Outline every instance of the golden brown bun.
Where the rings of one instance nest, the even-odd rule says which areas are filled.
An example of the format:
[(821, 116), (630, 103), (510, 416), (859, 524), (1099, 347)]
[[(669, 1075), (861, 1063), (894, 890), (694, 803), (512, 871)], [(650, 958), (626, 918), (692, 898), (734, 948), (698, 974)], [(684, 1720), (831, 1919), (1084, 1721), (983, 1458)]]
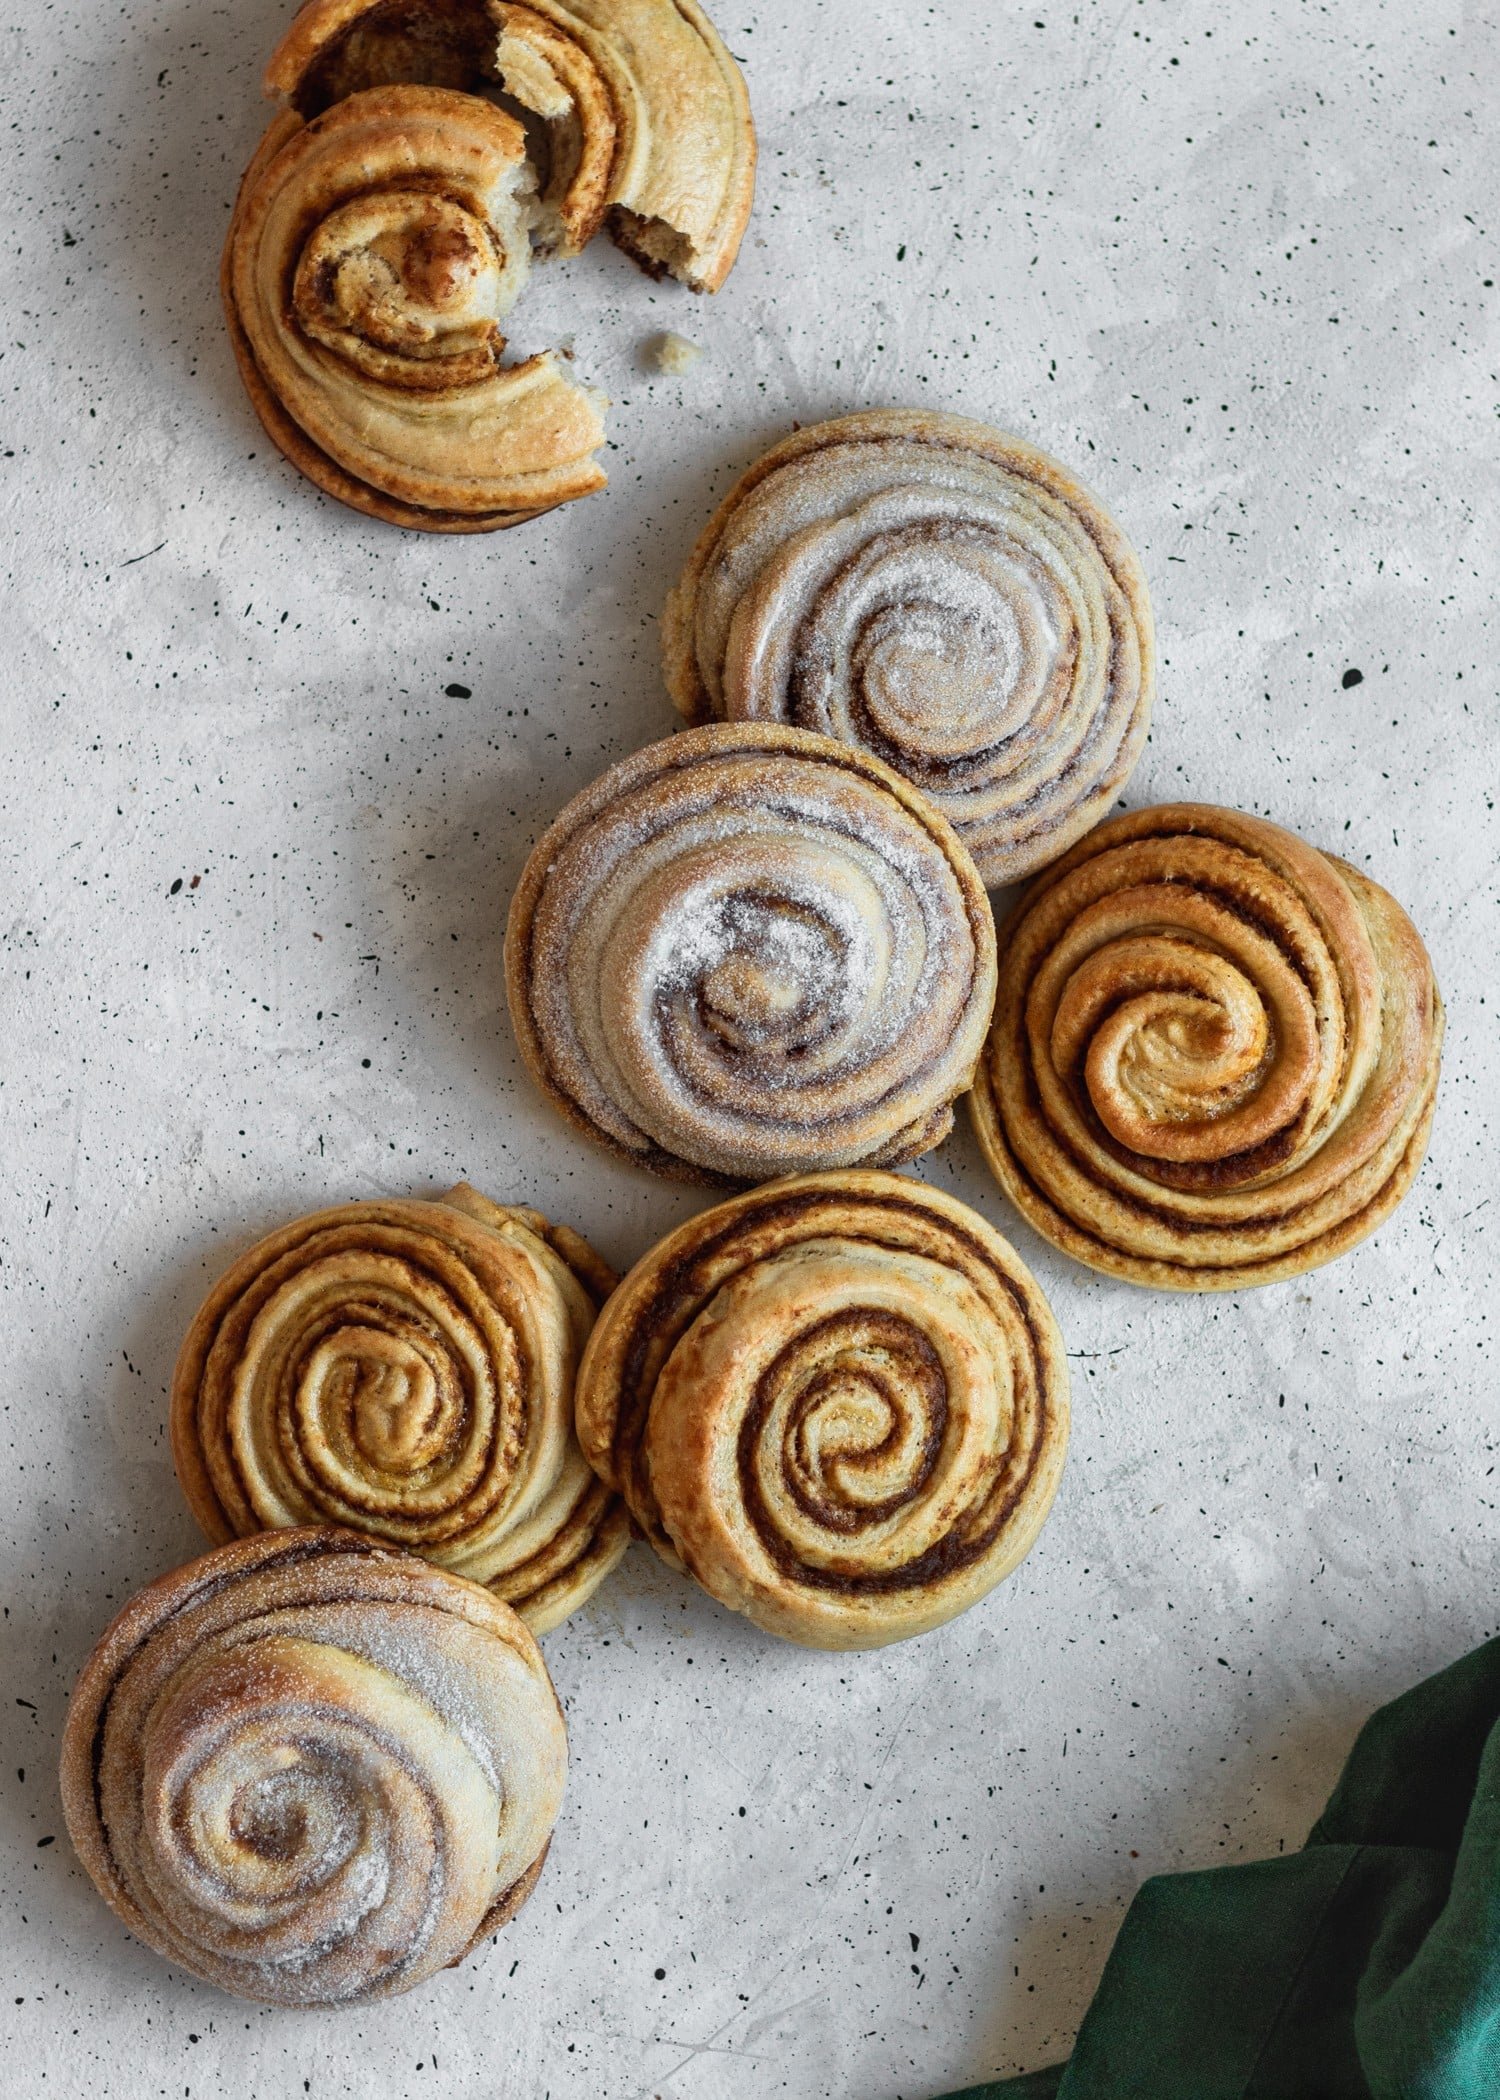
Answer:
[(625, 1509), (590, 1474), (573, 1435), (573, 1384), (582, 1345), (614, 1277), (583, 1240), (532, 1211), (501, 1208), (463, 1184), (440, 1202), (385, 1200), (347, 1205), (302, 1218), (256, 1244), (219, 1280), (196, 1316), (180, 1351), (171, 1393), (172, 1444), (179, 1477), (194, 1514), (215, 1542), (273, 1527), (337, 1524), (408, 1550), (489, 1587), (542, 1633), (585, 1602), (622, 1555), (630, 1533)]
[(1384, 1221), (1412, 1185), (1425, 1151), (1436, 1093), (1443, 1015), (1425, 948), (1404, 911), (1367, 876), (1267, 821), (1228, 810), (1185, 804), (1150, 808), (1107, 821), (1030, 887), (1003, 930), (994, 1029), (971, 1096), (980, 1143), (1004, 1190), (1035, 1229), (1079, 1261), (1142, 1285), (1185, 1290), (1231, 1289), (1293, 1277), (1337, 1257)]
[(753, 724), (708, 726), (662, 741), (621, 762), (571, 801), (531, 853), (511, 906), (506, 939), (508, 996), (520, 1049), (537, 1083), (578, 1128), (626, 1158), (668, 1177), (727, 1187), (792, 1171), (911, 1159), (943, 1139), (981, 1048), (993, 998), (993, 924), (978, 873), (948, 824), (896, 774), (865, 754), (792, 728)]
[(871, 1648), (931, 1629), (971, 1606), (1016, 1566), (1038, 1534), (1060, 1480), (1068, 1432), (1068, 1380), (1061, 1338), (1037, 1283), (1010, 1247), (973, 1211), (940, 1191), (906, 1178), (869, 1170), (785, 1179), (715, 1207), (676, 1230), (631, 1270), (601, 1315), (585, 1355), (578, 1387), (578, 1429), (590, 1462), (626, 1497), (641, 1530), (665, 1560), (686, 1568), (718, 1599), (781, 1637), (819, 1648)]
[(249, 393), (268, 434), (289, 459), (331, 495), (390, 522), (440, 531), (490, 530), (601, 488), (605, 475), (592, 457), (604, 438), (597, 397), (568, 378), (549, 355), (504, 366), (499, 326), (529, 268), (527, 169), (521, 125), (484, 100), (441, 88), (397, 85), (353, 94), (307, 124), (290, 111), (273, 121), (241, 186), (226, 245), (222, 281), (232, 341)]
[(129, 1929), (161, 1954), (218, 1987), (258, 2002), (299, 2006), (358, 2004), (400, 1993), (456, 1961), (516, 1912), (536, 1883), (561, 1801), (566, 1769), (566, 1728), (537, 1645), (513, 1611), (482, 1588), (343, 1532), (302, 1528), (235, 1541), (154, 1582), (121, 1611), (84, 1666), (68, 1708), (60, 1780), (69, 1834), (92, 1881)]
[(1154, 685), (1154, 631), (1147, 587), (1135, 554), (1094, 497), (1059, 464), (1023, 441), (957, 415), (868, 410), (797, 431), (753, 464), (717, 508), (664, 613), (664, 668), (673, 700), (687, 719), (785, 721), (869, 749), (930, 796), (956, 829), (991, 888), (1036, 872), (1104, 816), (1144, 749)]

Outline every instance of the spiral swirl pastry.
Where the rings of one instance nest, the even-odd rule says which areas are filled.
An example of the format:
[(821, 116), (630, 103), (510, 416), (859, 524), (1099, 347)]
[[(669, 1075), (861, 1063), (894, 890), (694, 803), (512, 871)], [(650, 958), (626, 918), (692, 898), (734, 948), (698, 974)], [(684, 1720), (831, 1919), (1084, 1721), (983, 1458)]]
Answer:
[(621, 1556), (629, 1537), (626, 1513), (587, 1468), (573, 1430), (573, 1385), (583, 1343), (614, 1277), (583, 1240), (530, 1211), (500, 1208), (463, 1184), (441, 1202), (385, 1200), (333, 1208), (298, 1220), (256, 1244), (218, 1281), (198, 1313), (179, 1352), (171, 1396), (172, 1444), (180, 1482), (199, 1523), (216, 1543), (276, 1526), (339, 1525), (421, 1555), (495, 1591), (538, 1632), (552, 1628), (588, 1598)]
[(804, 1645), (835, 1649), (876, 1647), (934, 1628), (976, 1603), (1019, 1563), (1039, 1532), (1061, 1477), (1068, 1432), (1068, 1380), (1061, 1338), (1040, 1288), (1014, 1252), (974, 1211), (932, 1187), (877, 1170), (784, 1179), (719, 1205), (679, 1228), (632, 1269), (600, 1317), (585, 1354), (578, 1387), (578, 1431), (591, 1464), (626, 1497), (638, 1526), (661, 1556), (768, 1631)]
[(541, 1088), (580, 1129), (632, 1161), (672, 1178), (731, 1186), (796, 1170), (907, 1160), (937, 1144), (952, 1125), (951, 1100), (968, 1085), (993, 1003), (993, 925), (978, 874), (950, 826), (898, 776), (868, 755), (796, 729), (759, 724), (708, 726), (648, 747), (612, 769), (570, 802), (531, 854), (509, 911), (506, 979), (519, 1048)]
[(64, 1810), (75, 1849), (98, 1890), (135, 1935), (198, 1977), (247, 1999), (289, 2006), (350, 2005), (398, 1994), (457, 1961), (519, 1910), (538, 1878), (562, 1797), (566, 1765), (565, 1725), (537, 1644), (512, 1610), (485, 1591), (418, 1561), (334, 1530), (302, 1530), (260, 1535), (216, 1550), (148, 1586), (118, 1615), (83, 1668), (68, 1711), (60, 1763)]
[(307, 123), (292, 110), (273, 121), (242, 183), (225, 250), (221, 282), (236, 356), (253, 405), (277, 448), (328, 494), (389, 522), (437, 531), (479, 531), (512, 524), (604, 485), (594, 453), (604, 440), (600, 398), (571, 380), (547, 353), (506, 366), (500, 325), (529, 269), (532, 178), (521, 123), (480, 97), (439, 87), (398, 84), (353, 93)]
[(1186, 1290), (1231, 1289), (1293, 1277), (1333, 1259), (1379, 1226), (1410, 1188), (1427, 1147), (1444, 1018), (1424, 945), (1396, 901), (1359, 871), (1260, 818), (1201, 805), (1164, 805), (1108, 820), (1031, 886), (1003, 931), (994, 1029), (971, 1096), (980, 1142), (1003, 1189), (1038, 1232), (1081, 1262), (1140, 1284)]
[(1144, 578), (1131, 547), (1094, 498), (1056, 462), (1020, 440), (954, 415), (872, 410), (797, 431), (747, 470), (711, 519), (667, 605), (664, 622), (665, 676), (677, 707), (688, 718), (787, 722), (833, 736), (883, 759), (934, 800), (969, 848), (988, 887), (1020, 879), (1053, 859), (1103, 816), (1138, 760), (1147, 734), (1154, 679), (1153, 622)]

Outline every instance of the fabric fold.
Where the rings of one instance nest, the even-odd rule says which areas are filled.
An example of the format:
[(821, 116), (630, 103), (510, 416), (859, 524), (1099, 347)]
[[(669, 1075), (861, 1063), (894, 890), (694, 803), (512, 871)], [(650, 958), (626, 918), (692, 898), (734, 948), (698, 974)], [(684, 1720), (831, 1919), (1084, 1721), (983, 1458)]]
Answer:
[(1378, 1711), (1361, 1730), (1330, 1800), (1301, 1852), (1253, 1863), (1153, 1878), (1131, 1904), (1068, 2063), (975, 2087), (948, 2100), (1486, 2100), (1500, 2092), (1500, 1640), (1493, 1640)]

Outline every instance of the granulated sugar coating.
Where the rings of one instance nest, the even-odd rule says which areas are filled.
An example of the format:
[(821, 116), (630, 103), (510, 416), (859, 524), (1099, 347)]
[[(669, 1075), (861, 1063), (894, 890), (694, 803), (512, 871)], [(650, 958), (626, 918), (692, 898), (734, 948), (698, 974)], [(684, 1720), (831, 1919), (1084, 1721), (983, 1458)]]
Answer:
[[(1065, 2053), (1132, 1891), (1148, 1873), (1272, 1855), (1302, 1843), (1366, 1714), (1495, 1628), (1497, 1044), (1497, 466), (1492, 9), (1251, 0), (1238, 10), (780, 4), (712, 12), (745, 69), (763, 145), (756, 210), (732, 278), (712, 300), (648, 281), (604, 246), (532, 275), (516, 354), (577, 331), (577, 368), (612, 395), (608, 492), (489, 542), (394, 533), (325, 502), (267, 452), (225, 345), (214, 276), (235, 185), (264, 125), (257, 78), (289, 6), (95, 8), (17, 9), (1, 92), (12, 172), (4, 355), (8, 765), (0, 772), (5, 1200), (0, 1226), (7, 1682), (0, 1712), (6, 2079), (16, 2099), (501, 2100), (916, 2100)], [(1130, 535), (1157, 613), (1158, 700), (1127, 805), (1194, 798), (1266, 815), (1372, 874), (1414, 913), (1450, 1015), (1431, 1153), (1411, 1197), (1370, 1242), (1303, 1281), (1206, 1302), (1146, 1293), (1071, 1264), (1018, 1224), (959, 1124), (918, 1170), (1012, 1237), (1058, 1316), (1075, 1391), (1070, 1463), (1043, 1537), (1004, 1589), (947, 1628), (862, 1659), (775, 1644), (639, 1548), (545, 1647), (572, 1731), (569, 1787), (540, 1889), (500, 1940), (401, 2000), (337, 2016), (242, 2009), (144, 1950), (98, 1902), (59, 1822), (54, 1762), (68, 1686), (122, 1600), (203, 1547), (169, 1462), (165, 1388), (192, 1312), (228, 1261), (286, 1220), (336, 1202), (476, 1185), (580, 1229), (621, 1269), (707, 1198), (616, 1163), (540, 1101), (506, 1021), (500, 929), (528, 853), (569, 797), (676, 721), (662, 684), (656, 615), (716, 503), (795, 424), (901, 404), (960, 412), (1030, 440), (1077, 472)], [(706, 349), (687, 382), (643, 374), (637, 346), (670, 326)]]

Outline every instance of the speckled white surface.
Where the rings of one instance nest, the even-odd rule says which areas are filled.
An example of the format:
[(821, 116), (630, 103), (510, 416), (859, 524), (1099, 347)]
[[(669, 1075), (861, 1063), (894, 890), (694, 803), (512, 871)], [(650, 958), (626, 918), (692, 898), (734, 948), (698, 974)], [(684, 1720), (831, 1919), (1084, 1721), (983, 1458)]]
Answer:
[[(1148, 1871), (1257, 1855), (1299, 1842), (1364, 1711), (1495, 1627), (1496, 780), (1500, 505), (1493, 98), (1500, 39), (1488, 9), (1357, 0), (1206, 5), (737, 0), (718, 19), (746, 65), (764, 142), (757, 211), (738, 271), (714, 303), (650, 284), (604, 248), (534, 284), (514, 332), (522, 348), (573, 332), (582, 369), (615, 394), (610, 493), (518, 533), (464, 541), (402, 536), (335, 508), (272, 456), (241, 397), (219, 321), (213, 272), (234, 183), (261, 124), (254, 83), (286, 10), (277, 0), (145, 0), (131, 7), (10, 9), (0, 79), (8, 201), (0, 394), (9, 759), (0, 788), (4, 1703), (1, 1847), (8, 2094), (400, 2097), (912, 2100), (1065, 2050), (1131, 1891)], [(1138, 542), (1162, 632), (1161, 704), (1131, 803), (1184, 794), (1265, 811), (1366, 865), (1414, 910), (1449, 998), (1450, 1034), (1433, 1152), (1413, 1198), (1373, 1244), (1306, 1281), (1227, 1301), (1152, 1297), (1087, 1276), (1020, 1233), (1076, 1354), (1074, 1452), (1055, 1516), (1025, 1568), (983, 1608), (904, 1650), (841, 1660), (774, 1647), (636, 1550), (597, 1604), (545, 1643), (573, 1728), (571, 1792), (539, 1896), (495, 1947), (413, 1998), (361, 2016), (260, 2013), (186, 1980), (122, 1934), (70, 1857), (53, 1777), (60, 1716), (77, 1663), (128, 1591), (200, 1547), (167, 1459), (163, 1398), (176, 1343), (206, 1281), (235, 1248), (302, 1207), (469, 1178), (573, 1221), (623, 1263), (696, 1199), (633, 1177), (567, 1134), (520, 1074), (502, 1009), (500, 925), (527, 844), (569, 791), (671, 721), (654, 656), (658, 602), (717, 492), (793, 419), (907, 401), (963, 409), (1032, 435), (1084, 471)], [(965, 1135), (927, 1170), (1006, 1222)], [(707, 351), (682, 381), (651, 374), (640, 347), (670, 325)]]

